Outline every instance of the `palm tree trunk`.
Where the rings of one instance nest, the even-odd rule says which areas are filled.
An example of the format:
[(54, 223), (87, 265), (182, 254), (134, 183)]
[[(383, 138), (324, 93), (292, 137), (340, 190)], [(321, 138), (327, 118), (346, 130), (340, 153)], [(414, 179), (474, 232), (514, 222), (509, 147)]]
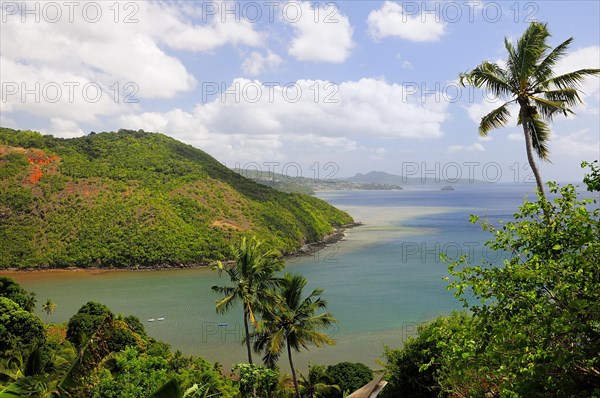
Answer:
[(244, 322), (245, 332), (247, 351), (249, 364), (253, 364), (251, 350), (251, 345), (249, 335), (248, 316), (248, 312), (246, 308), (244, 308)]
[(521, 117), (524, 133), (526, 145), (526, 150), (528, 162), (536, 180), (537, 187), (539, 192), (540, 199), (545, 199), (544, 187), (540, 172), (535, 162), (533, 154), (533, 144), (531, 132), (528, 123), (525, 122), (528, 118), (527, 111), (523, 106), (521, 109)]
[(287, 348), (290, 366), (294, 385), (297, 398), (301, 398), (299, 390), (298, 384), (294, 367), (292, 358), (291, 349), (289, 343), (289, 341), (287, 341)]

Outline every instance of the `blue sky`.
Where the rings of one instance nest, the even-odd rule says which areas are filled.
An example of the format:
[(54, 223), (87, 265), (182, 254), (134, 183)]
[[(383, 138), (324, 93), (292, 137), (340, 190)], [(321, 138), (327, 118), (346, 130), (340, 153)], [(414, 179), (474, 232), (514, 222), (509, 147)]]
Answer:
[[(572, 35), (575, 39), (558, 72), (600, 66), (600, 3), (596, 1), (489, 2), (477, 1), (410, 2), (366, 1), (312, 2), (263, 1), (249, 2), (17, 2), (3, 1), (0, 42), (1, 124), (7, 127), (36, 130), (64, 137), (125, 128), (158, 131), (203, 149), (229, 166), (269, 168), (293, 174), (347, 176), (372, 170), (451, 179), (457, 177), (520, 182), (529, 181), (522, 132), (513, 122), (484, 140), (477, 136), (477, 121), (497, 104), (473, 88), (460, 89), (456, 83), (458, 73), (473, 68), (482, 60), (503, 61), (504, 55), (503, 38), (517, 39), (531, 20), (547, 22), (552, 35), (550, 45), (555, 46)], [(580, 161), (600, 158), (600, 79), (592, 77), (581, 86), (585, 103), (573, 118), (555, 118), (550, 148), (552, 164), (540, 165), (545, 179), (576, 181), (581, 179)]]

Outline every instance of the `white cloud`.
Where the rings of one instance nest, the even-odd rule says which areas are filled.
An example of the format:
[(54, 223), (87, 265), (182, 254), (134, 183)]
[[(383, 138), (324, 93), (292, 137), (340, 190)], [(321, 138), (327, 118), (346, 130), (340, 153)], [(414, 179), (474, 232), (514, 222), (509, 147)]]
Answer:
[(507, 135), (507, 137), (509, 140), (520, 141), (525, 141), (524, 133), (520, 132), (522, 133), (511, 133)]
[(371, 36), (376, 40), (392, 36), (415, 42), (430, 42), (439, 40), (441, 36), (445, 34), (445, 23), (438, 18), (440, 17), (433, 14), (419, 12), (414, 14), (405, 10), (400, 3), (386, 1), (380, 9), (371, 11), (368, 16), (367, 21)]
[[(17, 129), (19, 128), (18, 125), (15, 120), (9, 117), (4, 113), (0, 111), (0, 126), (8, 128), (12, 128)], [(1, 107), (0, 110), (2, 109)]]
[[(369, 151), (362, 142), (377, 138), (383, 139), (414, 140), (434, 139), (443, 136), (442, 124), (447, 118), (447, 103), (422, 103), (419, 98), (408, 95), (402, 86), (375, 79), (366, 79), (345, 82), (337, 86), (325, 81), (301, 80), (292, 86), (265, 86), (262, 82), (239, 78), (230, 85), (226, 96), (214, 98), (205, 104), (198, 104), (191, 113), (177, 109), (164, 113), (131, 114), (120, 118), (121, 126), (128, 128), (161, 131), (206, 150), (218, 158), (227, 161), (233, 159), (238, 161), (264, 159), (279, 159), (284, 155), (282, 149), (299, 148), (303, 151), (313, 152), (325, 150), (339, 152)], [(380, 156), (383, 151), (377, 150), (373, 155)], [(233, 92), (239, 92), (237, 99)]]
[(474, 143), (474, 144), (466, 146), (462, 145), (453, 145), (449, 147), (448, 146), (447, 152), (449, 153), (462, 152), (480, 152), (485, 151), (485, 147), (482, 144), (478, 143)]
[[(80, 13), (74, 13), (74, 23), (69, 22), (67, 9), (63, 10), (64, 16), (56, 23), (50, 23), (43, 20), (38, 24), (33, 20), (22, 23), (20, 18), (9, 16), (3, 24), (1, 41), (2, 49), (1, 58), (11, 60), (21, 67), (30, 67), (49, 74), (56, 72), (69, 73), (81, 79), (101, 83), (110, 86), (116, 82), (133, 82), (139, 86), (137, 96), (143, 98), (171, 98), (178, 93), (192, 89), (197, 81), (178, 59), (165, 53), (160, 47), (161, 42), (167, 42), (187, 26), (185, 21), (174, 17), (173, 7), (143, 2), (131, 4), (138, 4), (137, 23), (115, 23), (110, 3), (95, 2), (96, 7), (102, 7), (101, 18), (95, 23), (87, 22)], [(3, 81), (18, 80), (20, 76), (10, 75), (2, 71)]]
[(284, 61), (281, 57), (269, 51), (263, 56), (261, 53), (254, 51), (246, 58), (242, 64), (241, 68), (244, 73), (251, 75), (258, 75), (264, 71), (273, 69), (280, 65)]
[(75, 122), (58, 118), (50, 118), (51, 124), (50, 134), (58, 137), (67, 138), (79, 137), (84, 135), (83, 130)]
[[(69, 6), (65, 3), (51, 3), (63, 13), (57, 22), (48, 21), (55, 15), (44, 16), (37, 24), (32, 14), (23, 23), (19, 14), (13, 15), (6, 9), (8, 2), (2, 2), (4, 20), (0, 40), (0, 78), (2, 82), (19, 88), (15, 94), (3, 99), (3, 113), (22, 111), (40, 117), (87, 122), (96, 121), (98, 117), (139, 112), (138, 101), (145, 99), (170, 99), (195, 88), (198, 81), (178, 58), (167, 53), (167, 49), (194, 51), (210, 51), (227, 44), (262, 47), (264, 38), (255, 29), (255, 25), (244, 19), (236, 21), (236, 16), (218, 13), (210, 18), (197, 18), (203, 11), (200, 5), (175, 3), (143, 2), (114, 3), (108, 2), (74, 3)], [(53, 89), (57, 85), (63, 90), (57, 101), (49, 100), (43, 88)], [(91, 85), (90, 92), (94, 96), (94, 88), (101, 87), (99, 101), (89, 101), (82, 89)], [(32, 94), (21, 99), (22, 88), (34, 90), (37, 84), (40, 101), (36, 101)], [(266, 65), (272, 65), (277, 62), (276, 56), (267, 54)], [(99, 15), (97, 22), (89, 21)], [(100, 12), (96, 15), (96, 7), (100, 7)], [(220, 13), (226, 8), (221, 5)], [(131, 23), (124, 23), (129, 18)]]
[(95, 122), (99, 116), (115, 115), (123, 111), (135, 112), (138, 108), (136, 103), (122, 103), (123, 98), (118, 93), (116, 102), (108, 85), (93, 79), (88, 79), (75, 73), (20, 63), (0, 56), (0, 67), (3, 85), (2, 110), (7, 113), (20, 111), (39, 117), (56, 118), (81, 122)]
[[(301, 2), (295, 3), (299, 14), (298, 21), (290, 20), (286, 21), (295, 29), (295, 36), (291, 43), (288, 53), (295, 58), (301, 61), (315, 61), (335, 63), (342, 63), (349, 57), (354, 44), (352, 39), (353, 29), (347, 16), (343, 15), (334, 3), (320, 3)], [(318, 5), (317, 9), (313, 9), (313, 5)]]
[(406, 60), (402, 62), (401, 67), (404, 69), (414, 69), (414, 68), (413, 64), (409, 61)]
[[(146, 31), (173, 49), (196, 51), (209, 51), (227, 44), (237, 45), (262, 46), (264, 38), (254, 30), (255, 25), (249, 19), (244, 17), (238, 2), (211, 3), (209, 8), (206, 3), (200, 2), (198, 8), (193, 2), (176, 7), (168, 3), (157, 3), (149, 2), (143, 7), (148, 11), (149, 20), (157, 24), (154, 26), (146, 25)], [(200, 19), (207, 23), (195, 24), (188, 19), (190, 15), (201, 13), (204, 9), (205, 13)]]
[(338, 152), (349, 152), (358, 150), (358, 145), (356, 141), (343, 137), (335, 137), (321, 136), (310, 133), (312, 134), (300, 135), (295, 135), (287, 137), (290, 142), (296, 143), (302, 145), (308, 144), (314, 147), (325, 147), (329, 150), (332, 150)]
[(575, 157), (580, 160), (588, 157), (596, 159), (600, 154), (600, 137), (597, 132), (594, 134), (587, 129), (583, 129), (566, 135), (560, 135), (556, 134), (550, 145), (553, 153), (556, 155), (561, 155)]

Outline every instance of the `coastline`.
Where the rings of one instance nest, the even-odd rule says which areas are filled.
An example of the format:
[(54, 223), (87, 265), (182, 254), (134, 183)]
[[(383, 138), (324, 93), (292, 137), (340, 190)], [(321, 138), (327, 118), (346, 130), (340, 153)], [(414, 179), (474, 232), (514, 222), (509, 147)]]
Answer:
[[(26, 269), (11, 268), (1, 269), (0, 274), (5, 273), (11, 274), (37, 272), (59, 273), (63, 272), (70, 273), (75, 273), (80, 272), (95, 275), (110, 272), (118, 272), (171, 270), (182, 270), (191, 269), (208, 268), (214, 263), (199, 263), (201, 264), (179, 265), (172, 265), (140, 266), (124, 268), (99, 267), (85, 268), (76, 267), (58, 268), (24, 268)], [(365, 225), (361, 222), (355, 222), (334, 228), (332, 233), (323, 237), (318, 241), (307, 243), (295, 252), (287, 253), (282, 256), (284, 260), (308, 256), (313, 254), (329, 245), (337, 242), (345, 238), (345, 230)], [(229, 260), (222, 262), (225, 264), (232, 264), (233, 260)]]
[(325, 247), (330, 244), (336, 243), (345, 238), (345, 231), (352, 228), (359, 227), (365, 225), (361, 222), (354, 222), (350, 224), (346, 224), (339, 227), (334, 228), (334, 231), (330, 234), (325, 236), (318, 241), (308, 243), (303, 246), (295, 252), (283, 255), (283, 258), (286, 259), (309, 256), (317, 252)]

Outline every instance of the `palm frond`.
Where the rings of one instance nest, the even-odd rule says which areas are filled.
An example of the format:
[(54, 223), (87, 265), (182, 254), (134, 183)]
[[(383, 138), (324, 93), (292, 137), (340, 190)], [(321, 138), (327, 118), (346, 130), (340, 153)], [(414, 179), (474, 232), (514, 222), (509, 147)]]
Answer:
[(573, 40), (572, 37), (560, 44), (553, 49), (542, 61), (537, 67), (534, 73), (534, 76), (537, 82), (544, 82), (553, 77), (553, 68), (556, 64), (557, 61), (565, 55), (567, 49)]
[(563, 102), (569, 107), (575, 106), (582, 103), (578, 90), (574, 88), (566, 88), (564, 89), (552, 90), (543, 92), (544, 97), (550, 101)]
[(513, 101), (510, 101), (505, 103), (499, 107), (493, 110), (482, 118), (479, 127), (479, 134), (486, 137), (491, 130), (505, 126), (508, 121), (510, 115), (510, 111), (508, 109), (508, 105)]
[(324, 333), (312, 330), (306, 330), (303, 334), (303, 341), (307, 341), (318, 347), (325, 344), (330, 345), (335, 345), (335, 340), (334, 340)]
[(218, 313), (224, 313), (228, 311), (235, 303), (237, 296), (232, 294), (227, 296), (220, 300), (216, 302), (216, 309)]
[(547, 99), (539, 97), (534, 96), (530, 96), (529, 99), (534, 102), (539, 113), (543, 118), (548, 120), (552, 120), (554, 114), (558, 112), (563, 114), (566, 116), (570, 111), (566, 106), (566, 104), (562, 101), (554, 101)]
[(534, 149), (541, 160), (548, 162), (550, 162), (549, 155), (548, 143), (550, 138), (551, 132), (549, 126), (540, 118), (535, 115), (527, 119), (527, 121), (532, 137), (532, 144)]
[(600, 69), (583, 69), (554, 77), (539, 83), (540, 86), (545, 87), (555, 87), (560, 89), (571, 88), (578, 88), (583, 80), (588, 76), (596, 75), (600, 73)]
[(517, 56), (516, 51), (513, 44), (505, 36), (504, 41), (505, 49), (507, 50), (508, 56), (507, 61), (506, 59), (507, 76), (509, 76), (509, 80), (513, 89), (513, 93), (518, 92), (519, 88), (518, 75), (517, 60)]
[(534, 74), (540, 58), (549, 47), (546, 43), (546, 40), (550, 35), (547, 29), (547, 25), (539, 22), (532, 22), (517, 42), (516, 55), (516, 75), (519, 81), (522, 85), (528, 82), (528, 78)]
[(497, 97), (503, 97), (508, 95), (513, 91), (509, 81), (507, 81), (507, 73), (501, 67), (496, 64), (485, 61), (484, 62), (471, 71), (459, 75), (460, 84), (464, 85), (469, 84), (475, 87), (484, 87)]

